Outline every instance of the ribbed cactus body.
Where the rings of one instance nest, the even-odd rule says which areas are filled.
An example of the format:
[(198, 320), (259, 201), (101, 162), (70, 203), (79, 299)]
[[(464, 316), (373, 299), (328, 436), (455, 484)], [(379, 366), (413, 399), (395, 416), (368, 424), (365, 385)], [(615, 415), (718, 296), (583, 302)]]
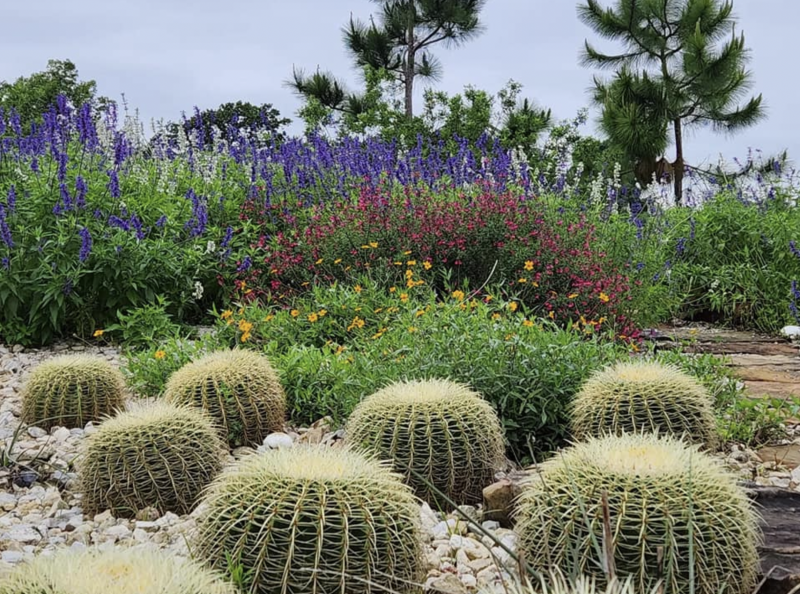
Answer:
[(159, 551), (137, 548), (102, 551), (91, 549), (78, 552), (65, 548), (51, 555), (40, 555), (30, 561), (21, 563), (8, 573), (0, 574), (0, 594), (236, 594), (237, 590), (219, 576), (196, 563), (185, 559), (180, 559)]
[(198, 521), (197, 554), (216, 568), (225, 569), (230, 559), (251, 573), (247, 591), (256, 594), (359, 593), (413, 590), (420, 577), (419, 506), (408, 487), (386, 465), (344, 448), (300, 446), (245, 457), (238, 465), (223, 473), (210, 487), (203, 502), (203, 512)]
[(23, 405), (22, 422), (48, 430), (56, 426), (71, 428), (82, 428), (90, 421), (96, 422), (124, 407), (124, 379), (121, 373), (103, 358), (84, 355), (64, 355), (47, 360), (34, 368), (23, 385), (22, 396)]
[(616, 434), (646, 431), (680, 436), (689, 442), (711, 447), (716, 444), (716, 425), (711, 398), (707, 391), (697, 380), (674, 367), (650, 361), (632, 361), (618, 364), (596, 373), (588, 379), (574, 399), (572, 414), (572, 432), (575, 439), (580, 440), (590, 436), (598, 437), (608, 433)]
[[(433, 485), (458, 504), (473, 504), (481, 501), (483, 488), (494, 480), (495, 473), (502, 468), (505, 461), (502, 429), (496, 414), (489, 403), (464, 385), (444, 380), (429, 380), (395, 383), (370, 396), (357, 406), (347, 423), (346, 434), (348, 442), (373, 452), (380, 458), (392, 461), (395, 470), (403, 475), (419, 496), (433, 505), (448, 506), (427, 483)], [(413, 470), (426, 479), (417, 478), (409, 469)]]
[(204, 412), (190, 407), (180, 407), (160, 401), (153, 403), (134, 405), (127, 411), (104, 422), (96, 432), (86, 438), (78, 466), (84, 510), (90, 513), (98, 513), (108, 509), (117, 517), (132, 517), (140, 510), (151, 506), (162, 513), (169, 512), (185, 514), (192, 510), (201, 492), (219, 472), (222, 466), (225, 445), (212, 422)]
[(179, 369), (168, 379), (164, 396), (167, 401), (180, 404), (189, 404), (206, 410), (217, 424), (231, 447), (260, 445), (269, 433), (282, 430), (285, 416), (285, 396), (277, 375), (267, 358), (254, 352), (242, 350), (231, 350), (211, 353)]
[(631, 578), (637, 592), (645, 592), (655, 587), (659, 579), (663, 579), (664, 594), (680, 594), (691, 591), (690, 584), (693, 578), (695, 594), (750, 594), (757, 575), (759, 532), (754, 508), (733, 475), (720, 466), (716, 460), (672, 436), (659, 438), (652, 433), (594, 438), (572, 446), (542, 465), (539, 473), (532, 475), (517, 502), (517, 527), (520, 552), (533, 568), (545, 572), (556, 566), (567, 572), (587, 573), (603, 584), (604, 534), (604, 496), (606, 497), (616, 575), (622, 579)]

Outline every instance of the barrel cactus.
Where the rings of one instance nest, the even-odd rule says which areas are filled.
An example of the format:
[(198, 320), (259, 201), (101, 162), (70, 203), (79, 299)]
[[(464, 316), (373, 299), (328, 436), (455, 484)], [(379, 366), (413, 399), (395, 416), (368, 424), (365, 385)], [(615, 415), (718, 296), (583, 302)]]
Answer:
[[(473, 504), (481, 501), (483, 488), (493, 481), (496, 471), (501, 469), (505, 461), (502, 429), (496, 414), (488, 402), (464, 385), (445, 380), (426, 380), (394, 383), (370, 396), (357, 406), (346, 425), (347, 441), (375, 453), (379, 458), (391, 460), (396, 471), (401, 473), (419, 496), (433, 505), (443, 506), (447, 503), (432, 489), (431, 485), (459, 504)], [(420, 480), (411, 469), (426, 479)]]
[(643, 433), (590, 438), (567, 449), (561, 454), (543, 464), (539, 474), (531, 475), (517, 502), (517, 525), (519, 549), (533, 569), (544, 572), (555, 566), (570, 572), (587, 573), (603, 584), (604, 509), (610, 518), (611, 550), (617, 577), (631, 579), (637, 592), (649, 591), (662, 579), (665, 594), (676, 594), (693, 591), (697, 594), (743, 594), (751, 592), (757, 575), (758, 557), (756, 548), (760, 538), (756, 516), (751, 503), (733, 475), (720, 466), (713, 458), (675, 437)]
[(122, 373), (102, 357), (83, 355), (63, 355), (48, 360), (35, 367), (27, 378), (22, 391), (22, 422), (48, 430), (56, 426), (80, 429), (90, 421), (96, 422), (124, 407), (124, 381)]
[(275, 371), (266, 357), (250, 351), (236, 349), (211, 353), (181, 368), (170, 377), (165, 388), (165, 399), (170, 402), (193, 405), (205, 409), (217, 423), (231, 447), (260, 445), (268, 434), (282, 430), (285, 416), (285, 395)]
[(162, 513), (169, 511), (180, 514), (190, 513), (201, 492), (222, 468), (225, 446), (211, 420), (203, 411), (190, 407), (181, 407), (158, 401), (150, 403), (133, 405), (128, 411), (106, 421), (86, 439), (79, 463), (79, 474), (84, 509), (91, 514), (109, 509), (117, 517), (132, 517), (140, 510), (151, 506)]
[(90, 549), (78, 552), (64, 548), (51, 555), (34, 557), (31, 561), (20, 563), (7, 573), (0, 576), (0, 594), (218, 594), (236, 594), (237, 590), (214, 573), (195, 562), (177, 558), (157, 550), (136, 548), (124, 549), (113, 549), (102, 552), (96, 549)]
[(224, 570), (231, 561), (250, 571), (246, 591), (252, 594), (358, 593), (363, 592), (409, 591), (420, 578), (419, 506), (411, 491), (387, 465), (346, 448), (299, 446), (245, 457), (218, 477), (208, 489), (198, 521), (198, 538), (195, 551), (213, 567)]
[(619, 434), (644, 431), (670, 434), (682, 437), (692, 443), (713, 447), (716, 442), (716, 427), (712, 400), (708, 392), (697, 380), (674, 367), (653, 361), (640, 360), (620, 363), (600, 371), (591, 376), (574, 398), (572, 410), (572, 432), (575, 439), (580, 440), (590, 436), (599, 437), (607, 433)]

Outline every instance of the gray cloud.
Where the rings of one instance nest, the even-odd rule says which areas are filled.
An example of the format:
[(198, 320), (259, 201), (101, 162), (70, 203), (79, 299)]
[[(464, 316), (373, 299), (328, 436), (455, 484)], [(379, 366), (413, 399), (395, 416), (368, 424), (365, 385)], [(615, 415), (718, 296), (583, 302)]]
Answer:
[[(4, 23), (0, 44), (0, 79), (12, 79), (43, 69), (48, 58), (73, 59), (83, 78), (96, 79), (100, 93), (117, 99), (123, 92), (144, 119), (157, 118), (173, 119), (196, 106), (207, 109), (226, 101), (270, 102), (293, 120), (300, 103), (284, 85), (294, 65), (312, 71), (318, 66), (344, 76), (352, 86), (358, 85), (358, 73), (353, 70), (341, 42), (341, 27), (351, 14), (364, 19), (377, 7), (368, 0), (335, 1), (329, 0), (196, 0), (192, 3), (175, 0), (40, 0), (23, 2), (0, 0)], [(579, 66), (576, 59), (585, 37), (593, 38), (592, 32), (577, 20), (573, 0), (491, 0), (484, 12), (485, 33), (460, 49), (439, 49), (438, 54), (444, 64), (444, 75), (437, 87), (456, 93), (468, 84), (494, 92), (512, 78), (524, 84), (523, 94), (550, 108), (558, 118), (569, 118), (589, 103), (587, 92), (593, 72)], [(763, 93), (770, 118), (754, 128), (727, 138), (702, 129), (689, 136), (688, 157), (694, 162), (716, 160), (717, 155), (744, 157), (749, 146), (773, 153), (787, 147), (792, 155), (800, 154), (800, 128), (795, 108), (796, 86), (791, 78), (800, 43), (795, 27), (800, 20), (800, 4), (795, 0), (736, 0), (735, 8), (752, 54), (751, 68), (755, 75), (754, 91)], [(612, 49), (605, 41), (594, 39), (601, 48)]]

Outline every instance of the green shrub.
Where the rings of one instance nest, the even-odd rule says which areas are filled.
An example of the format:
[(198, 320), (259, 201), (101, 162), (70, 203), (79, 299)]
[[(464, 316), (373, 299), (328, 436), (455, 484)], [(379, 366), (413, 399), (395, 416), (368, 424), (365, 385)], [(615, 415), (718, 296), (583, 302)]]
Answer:
[(419, 507), (409, 488), (383, 464), (344, 448), (300, 446), (247, 457), (216, 480), (207, 492), (204, 509), (198, 520), (197, 554), (213, 567), (223, 570), (231, 560), (252, 571), (244, 590), (257, 594), (275, 593), (304, 594), (310, 592), (347, 593), (414, 590), (421, 577), (419, 519)]
[(589, 436), (600, 437), (606, 434), (619, 434), (643, 431), (674, 435), (685, 438), (689, 442), (713, 447), (717, 441), (716, 426), (711, 397), (699, 382), (676, 368), (656, 362), (641, 360), (622, 362), (592, 374), (575, 397), (572, 407), (572, 434), (575, 439), (582, 440)]
[(21, 563), (0, 577), (0, 594), (198, 594), (235, 594), (236, 589), (219, 576), (193, 561), (178, 558), (159, 551), (137, 548), (119, 548), (103, 551), (92, 549), (78, 552), (62, 547), (51, 555), (38, 555), (33, 560)]
[(443, 380), (427, 380), (391, 384), (367, 398), (356, 407), (349, 419), (346, 428), (346, 441), (369, 450), (382, 459), (392, 461), (396, 471), (401, 473), (419, 496), (433, 505), (444, 508), (448, 505), (447, 500), (440, 497), (431, 485), (459, 504), (474, 504), (482, 502), (482, 489), (493, 481), (495, 473), (503, 468), (505, 462), (502, 430), (495, 412), (485, 400), (466, 386)]
[(225, 446), (211, 420), (205, 413), (194, 408), (173, 406), (164, 402), (140, 404), (106, 421), (86, 439), (79, 466), (81, 490), (83, 494), (82, 505), (86, 513), (97, 513), (109, 509), (117, 517), (134, 517), (136, 512), (148, 507), (153, 507), (163, 514), (168, 511), (180, 514), (190, 514), (200, 493), (221, 469)]
[(53, 427), (83, 428), (89, 421), (99, 422), (104, 416), (113, 414), (124, 405), (124, 380), (122, 374), (107, 361), (101, 357), (81, 355), (63, 355), (48, 360), (34, 367), (22, 389), (22, 419), (26, 424), (38, 426), (47, 430)]
[(166, 385), (164, 397), (170, 403), (191, 405), (206, 410), (218, 426), (231, 447), (260, 445), (269, 433), (282, 430), (285, 420), (285, 395), (277, 375), (267, 358), (254, 352), (236, 349), (214, 352), (193, 361), (172, 374)]
[(735, 476), (722, 468), (716, 460), (673, 437), (657, 437), (651, 434), (628, 435), (589, 439), (572, 447), (542, 465), (540, 474), (531, 476), (518, 501), (517, 526), (519, 550), (534, 570), (546, 571), (553, 567), (567, 567), (595, 577), (603, 584), (605, 577), (603, 570), (604, 517), (606, 508), (613, 540), (610, 544), (617, 577), (632, 579), (636, 590), (642, 592), (652, 589), (662, 577), (665, 594), (676, 594), (691, 591), (701, 594), (717, 594), (722, 591), (738, 594), (750, 594), (758, 573), (757, 545), (760, 537), (755, 512), (749, 499), (737, 484)]

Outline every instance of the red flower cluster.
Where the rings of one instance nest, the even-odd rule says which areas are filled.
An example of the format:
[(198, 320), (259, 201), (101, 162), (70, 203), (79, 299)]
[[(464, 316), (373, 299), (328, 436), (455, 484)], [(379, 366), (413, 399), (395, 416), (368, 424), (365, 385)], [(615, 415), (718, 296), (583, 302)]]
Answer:
[(527, 199), (509, 191), (500, 193), (487, 186), (474, 193), (452, 191), (440, 195), (418, 190), (395, 193), (365, 188), (356, 200), (315, 207), (300, 225), (291, 213), (281, 214), (283, 230), (269, 240), (262, 236), (257, 245), (263, 252), (262, 264), (247, 271), (247, 284), (256, 294), (266, 291), (278, 297), (304, 291), (313, 284), (347, 280), (369, 271), (391, 283), (408, 280), (408, 269), (435, 288), (442, 289), (440, 272), (447, 269), (451, 286), (467, 280), (472, 288), (486, 283), (503, 285), (512, 295), (541, 315), (560, 322), (580, 324), (589, 331), (612, 327), (627, 338), (636, 335), (624, 313), (629, 296), (629, 281), (621, 267), (599, 249), (594, 227), (577, 214), (570, 222), (538, 200)]

